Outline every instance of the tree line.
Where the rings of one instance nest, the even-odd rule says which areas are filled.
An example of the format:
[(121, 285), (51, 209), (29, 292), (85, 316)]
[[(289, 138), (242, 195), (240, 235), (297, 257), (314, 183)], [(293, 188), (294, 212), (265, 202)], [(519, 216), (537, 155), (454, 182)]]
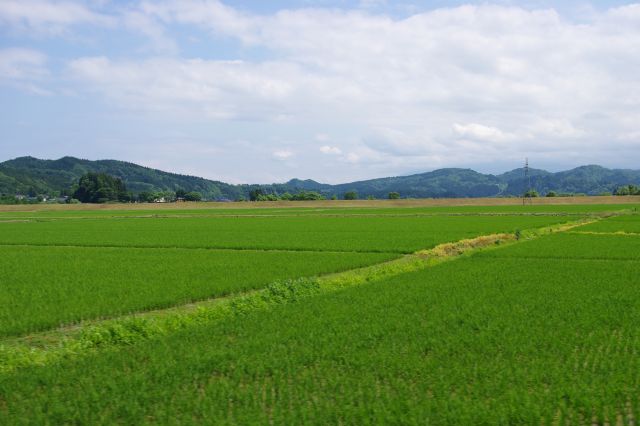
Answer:
[[(162, 191), (158, 192), (144, 191), (135, 194), (127, 189), (123, 180), (105, 173), (89, 172), (81, 176), (77, 184), (69, 191), (65, 191), (66, 202), (99, 203), (126, 202), (170, 202), (189, 201), (193, 202), (202, 201), (202, 194), (195, 191), (188, 191), (179, 188), (174, 191)], [(296, 193), (285, 192), (281, 194), (266, 191), (265, 189), (258, 188), (250, 190), (248, 195), (249, 201), (300, 201), (327, 200), (327, 196), (315, 191), (300, 191)], [(44, 201), (37, 197), (23, 197), (3, 194), (0, 198), (0, 204), (34, 203)], [(612, 194), (617, 196), (640, 195), (640, 186), (630, 184), (618, 187)], [(341, 198), (345, 200), (356, 200), (360, 198), (356, 191), (351, 190), (343, 193)], [(540, 197), (539, 193), (535, 190), (529, 190), (522, 196), (527, 197)], [(396, 192), (389, 192), (387, 199), (401, 199), (400, 193)], [(550, 190), (545, 197), (567, 196), (571, 194), (560, 194)], [(329, 199), (335, 200), (339, 198), (334, 193)], [(370, 195), (365, 199), (376, 199)], [(237, 201), (244, 201), (240, 197)]]
[[(268, 193), (261, 189), (254, 189), (249, 192), (249, 201), (300, 201), (323, 200), (337, 200), (338, 196), (334, 194), (328, 197), (316, 191), (303, 191), (293, 194), (287, 192), (280, 194), (274, 192)], [(342, 199), (347, 200), (356, 200), (360, 198), (356, 191), (347, 191), (342, 195)], [(390, 199), (399, 199), (401, 195), (397, 192), (389, 192), (388, 197)], [(370, 195), (365, 198), (368, 199), (375, 199), (375, 196)]]
[(640, 195), (640, 186), (632, 185), (624, 185), (626, 186), (621, 186), (617, 188), (614, 192), (614, 195), (624, 196), (629, 195)]
[[(175, 191), (153, 192), (145, 191), (135, 194), (127, 190), (126, 186), (122, 179), (103, 173), (90, 172), (82, 175), (67, 202), (96, 203), (127, 202), (165, 202), (188, 201), (202, 201), (202, 195), (198, 192), (179, 189)], [(300, 191), (294, 194), (287, 192), (281, 194), (269, 193), (259, 188), (249, 191), (249, 201), (300, 201), (327, 200), (326, 196), (315, 191)], [(343, 200), (354, 200), (358, 199), (357, 191), (348, 191), (343, 194)], [(396, 192), (389, 192), (388, 199), (400, 199), (400, 194)], [(330, 198), (334, 200), (338, 197), (334, 195)], [(374, 199), (371, 195), (367, 199)]]
[(151, 192), (145, 191), (135, 194), (127, 190), (125, 183), (119, 178), (103, 173), (99, 173), (89, 172), (81, 177), (69, 200), (71, 202), (74, 200), (84, 203), (136, 202), (164, 202), (187, 201), (202, 201), (202, 195), (198, 192), (192, 191), (188, 192), (182, 188), (175, 191)]

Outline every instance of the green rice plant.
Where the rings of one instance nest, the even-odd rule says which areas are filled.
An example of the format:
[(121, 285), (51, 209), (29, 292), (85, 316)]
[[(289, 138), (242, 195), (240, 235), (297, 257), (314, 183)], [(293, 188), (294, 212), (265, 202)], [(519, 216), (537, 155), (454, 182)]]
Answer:
[(523, 241), (508, 250), (496, 250), (479, 253), (478, 256), (485, 257), (514, 257), (538, 259), (580, 259), (623, 260), (636, 261), (640, 260), (640, 236), (599, 234), (585, 234), (566, 232), (528, 241)]
[(631, 233), (640, 234), (640, 215), (636, 214), (626, 215), (613, 217), (576, 229), (576, 231), (613, 233)]
[(441, 243), (488, 234), (552, 225), (576, 219), (571, 216), (384, 216), (361, 217), (355, 216), (334, 217), (330, 216), (304, 217), (238, 217), (131, 218), (109, 219), (74, 219), (51, 221), (0, 223), (0, 245), (38, 245), (118, 247), (199, 248), (331, 251), (351, 251), (408, 253), (429, 248)]
[(288, 252), (274, 251), (183, 249), (153, 249), (66, 247), (6, 247), (0, 247), (0, 268), (3, 272), (0, 290), (0, 336), (13, 335), (45, 329), (83, 320), (105, 317), (164, 307), (261, 288), (277, 280), (337, 272), (377, 263), (397, 257), (393, 254), (373, 253)]
[(172, 205), (170, 209), (163, 206), (142, 205), (134, 209), (122, 205), (83, 206), (79, 208), (75, 206), (24, 206), (22, 211), (13, 209), (6, 211), (0, 210), (0, 219), (49, 218), (91, 218), (189, 216), (294, 216), (302, 215), (319, 216), (368, 215), (414, 215), (425, 214), (429, 215), (452, 214), (511, 214), (515, 215), (548, 214), (577, 214), (584, 215), (637, 209), (637, 204), (593, 204), (523, 205), (519, 204), (507, 205), (428, 206), (398, 205), (386, 207), (384, 201), (375, 206), (345, 207), (334, 204), (315, 205), (306, 203), (292, 207), (272, 206), (268, 204), (262, 204), (258, 207), (229, 208), (218, 205), (202, 204), (197, 208)]
[[(505, 254), (499, 258), (477, 255), (335, 292), (323, 293), (311, 282), (274, 286), (269, 297), (296, 299), (291, 303), (269, 304), (269, 309), (241, 310), (214, 322), (203, 321), (176, 331), (79, 358), (20, 369), (0, 377), (0, 423), (69, 423), (356, 424), (525, 424), (578, 423), (633, 422), (640, 408), (637, 391), (640, 387), (640, 292), (637, 282), (637, 261), (574, 259), (527, 259)], [(531, 243), (523, 242), (492, 250), (505, 253)], [(571, 251), (574, 241), (558, 239), (553, 243)]]
[(496, 234), (439, 245), (435, 248), (381, 263), (342, 272), (329, 274), (317, 279), (300, 278), (274, 282), (259, 290), (223, 298), (212, 299), (166, 309), (134, 314), (135, 315), (86, 323), (79, 327), (58, 329), (31, 335), (26, 340), (22, 338), (6, 339), (0, 346), (0, 373), (7, 372), (30, 365), (42, 365), (75, 355), (81, 356), (93, 348), (126, 345), (198, 324), (218, 321), (230, 315), (241, 315), (257, 309), (267, 309), (275, 305), (294, 302), (321, 292), (332, 292), (348, 286), (355, 286), (418, 270), (482, 250), (490, 250), (504, 243), (513, 243), (514, 237), (508, 234)]
[[(441, 242), (470, 237), (495, 229), (510, 229), (515, 226), (555, 223), (568, 219), (555, 217), (418, 217), (382, 218), (333, 217), (317, 218), (244, 218), (103, 219), (1, 224), (5, 226), (0, 234), (0, 266), (4, 273), (0, 296), (8, 302), (0, 305), (0, 336), (31, 332), (74, 322), (158, 308), (255, 289), (275, 280), (342, 271), (385, 261), (416, 248), (427, 248)], [(240, 250), (207, 250), (197, 248), (228, 245)], [(278, 251), (282, 246), (291, 247), (291, 251)], [(266, 252), (253, 250), (249, 247), (270, 250)]]

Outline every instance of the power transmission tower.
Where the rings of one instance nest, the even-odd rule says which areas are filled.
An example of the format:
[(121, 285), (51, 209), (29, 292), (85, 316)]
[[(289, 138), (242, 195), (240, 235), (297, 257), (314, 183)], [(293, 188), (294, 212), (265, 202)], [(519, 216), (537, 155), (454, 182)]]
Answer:
[(526, 183), (526, 190), (524, 194), (523, 195), (523, 205), (527, 204), (532, 204), (532, 196), (531, 179), (528, 161), (528, 158), (525, 158), (524, 175)]

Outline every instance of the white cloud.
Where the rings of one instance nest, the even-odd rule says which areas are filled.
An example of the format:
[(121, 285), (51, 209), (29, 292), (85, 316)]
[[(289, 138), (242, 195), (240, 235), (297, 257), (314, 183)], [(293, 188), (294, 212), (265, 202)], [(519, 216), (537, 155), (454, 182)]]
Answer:
[(588, 135), (586, 131), (576, 128), (569, 120), (560, 118), (556, 119), (541, 118), (536, 121), (531, 123), (530, 128), (533, 133), (538, 136), (541, 137), (557, 139), (574, 138), (580, 138)]
[(32, 79), (39, 79), (49, 74), (45, 66), (47, 59), (46, 55), (36, 50), (19, 48), (8, 48), (0, 50), (0, 78), (5, 79), (27, 80)]
[(338, 147), (325, 145), (320, 147), (320, 152), (324, 154), (331, 155), (338, 155), (342, 154), (342, 150)]
[(408, 131), (399, 130), (395, 128), (383, 127), (377, 127), (368, 135), (363, 138), (364, 144), (369, 148), (379, 152), (398, 157), (404, 157), (430, 154), (442, 148), (440, 144), (416, 130)]
[(633, 131), (624, 134), (620, 136), (621, 140), (626, 141), (631, 141), (640, 142), (640, 131), (637, 131), (633, 132)]
[(360, 161), (361, 157), (361, 156), (356, 153), (351, 152), (345, 157), (345, 161), (349, 163), (357, 163)]
[(41, 87), (38, 83), (50, 75), (46, 66), (47, 58), (43, 53), (35, 50), (19, 48), (8, 48), (6, 49), (0, 49), (0, 83), (6, 84), (37, 95), (48, 95), (52, 92)]
[(286, 160), (294, 156), (293, 152), (289, 150), (279, 150), (274, 152), (273, 151), (272, 155), (275, 159), (282, 160)]
[(109, 99), (129, 108), (158, 111), (187, 111), (218, 119), (267, 119), (280, 120), (285, 107), (279, 103), (286, 100), (294, 89), (290, 82), (289, 75), (300, 73), (296, 68), (287, 64), (271, 63), (254, 64), (241, 61), (187, 60), (159, 58), (142, 61), (115, 62), (105, 57), (85, 57), (70, 62), (69, 69), (74, 77), (87, 83), (89, 89), (97, 91)]
[(128, 11), (123, 15), (123, 22), (125, 27), (134, 32), (138, 32), (147, 37), (150, 41), (152, 50), (163, 53), (174, 54), (178, 53), (179, 49), (177, 43), (170, 37), (167, 34), (164, 27), (151, 17), (146, 14), (134, 10)]
[(259, 18), (246, 15), (216, 0), (171, 0), (163, 2), (142, 1), (140, 7), (141, 11), (166, 23), (176, 22), (181, 23), (200, 25), (216, 32), (241, 36), (246, 43), (254, 40), (254, 36), (250, 34)]
[[(272, 15), (248, 15), (214, 0), (184, 0), (164, 2), (143, 2), (140, 10), (149, 17), (167, 24), (176, 23), (199, 26), (215, 33), (228, 35), (250, 45), (259, 45), (272, 52), (280, 65), (297, 71), (284, 76), (290, 87), (317, 100), (337, 105), (348, 102), (353, 115), (370, 117), (372, 123), (382, 118), (411, 120), (437, 109), (458, 116), (471, 112), (492, 111), (505, 114), (527, 110), (559, 110), (592, 108), (626, 83), (638, 84), (635, 74), (621, 69), (620, 64), (637, 65), (640, 61), (632, 56), (640, 39), (640, 30), (628, 27), (621, 38), (616, 22), (639, 22), (626, 8), (607, 12), (589, 25), (576, 25), (563, 21), (553, 10), (531, 11), (513, 7), (487, 6), (467, 6), (431, 11), (396, 20), (382, 15), (370, 15), (363, 12), (315, 9), (284, 10)], [(252, 63), (256, 73), (273, 72), (261, 63)], [(194, 62), (185, 60), (181, 66), (187, 68), (195, 66)], [(616, 80), (621, 73), (626, 79)], [(360, 107), (367, 113), (357, 113)]]
[(0, 4), (0, 22), (17, 29), (34, 33), (48, 33), (55, 34), (63, 32), (71, 25), (82, 24), (109, 25), (114, 24), (114, 18), (92, 11), (80, 2), (35, 0), (3, 0)]
[[(640, 149), (632, 150), (640, 111), (640, 4), (591, 13), (580, 25), (565, 19), (553, 10), (532, 10), (488, 4), (439, 9), (414, 14), (402, 19), (362, 10), (308, 8), (283, 10), (269, 14), (253, 14), (213, 0), (146, 1), (118, 10), (118, 25), (144, 34), (153, 45), (155, 57), (87, 56), (68, 62), (69, 76), (81, 91), (104, 98), (117, 107), (181, 121), (195, 117), (212, 122), (274, 123), (274, 132), (290, 133), (303, 142), (295, 146), (296, 160), (303, 162), (302, 151), (335, 155), (335, 160), (364, 165), (391, 164), (399, 173), (408, 168), (454, 165), (492, 164), (498, 153), (504, 161), (517, 161), (534, 151), (571, 160), (595, 162), (614, 145), (629, 152), (623, 158), (637, 162)], [(16, 26), (66, 28), (75, 23), (106, 23), (111, 18), (76, 3), (64, 2), (54, 3), (70, 13), (66, 18), (47, 8), (47, 2), (32, 2), (33, 12), (12, 0), (0, 4), (0, 21)], [(290, 158), (279, 144), (258, 131), (249, 137), (278, 159)], [(180, 56), (179, 35), (195, 35), (208, 50), (183, 49), (190, 54)], [(322, 176), (321, 163), (308, 159), (309, 170)], [(309, 139), (310, 129), (326, 132)], [(225, 61), (216, 47), (223, 44)]]
[(463, 125), (456, 123), (453, 126), (454, 133), (463, 138), (468, 138), (481, 141), (496, 142), (506, 142), (515, 140), (519, 137), (514, 134), (507, 133), (495, 127), (482, 125), (477, 123), (471, 123)]

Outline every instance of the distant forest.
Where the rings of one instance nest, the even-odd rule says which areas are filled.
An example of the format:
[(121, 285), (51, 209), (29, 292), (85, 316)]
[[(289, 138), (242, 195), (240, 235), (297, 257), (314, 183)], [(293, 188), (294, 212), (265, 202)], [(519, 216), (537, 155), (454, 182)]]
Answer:
[[(639, 170), (609, 169), (595, 165), (582, 166), (571, 170), (553, 173), (537, 169), (530, 169), (531, 188), (521, 168), (498, 175), (484, 174), (468, 169), (450, 168), (406, 176), (381, 178), (335, 185), (324, 184), (311, 180), (293, 179), (285, 183), (237, 185), (191, 176), (170, 173), (123, 161), (111, 160), (92, 161), (66, 157), (56, 160), (43, 160), (31, 157), (21, 157), (0, 163), (0, 195), (5, 202), (36, 202), (48, 199), (60, 201), (73, 200), (88, 202), (123, 201), (172, 201), (176, 200), (195, 201), (199, 200), (242, 201), (345, 199), (500, 197), (522, 196), (528, 191), (533, 196), (593, 195), (639, 195), (640, 175)], [(90, 199), (77, 190), (90, 183), (89, 175), (101, 177), (102, 181), (94, 184), (108, 192)]]

